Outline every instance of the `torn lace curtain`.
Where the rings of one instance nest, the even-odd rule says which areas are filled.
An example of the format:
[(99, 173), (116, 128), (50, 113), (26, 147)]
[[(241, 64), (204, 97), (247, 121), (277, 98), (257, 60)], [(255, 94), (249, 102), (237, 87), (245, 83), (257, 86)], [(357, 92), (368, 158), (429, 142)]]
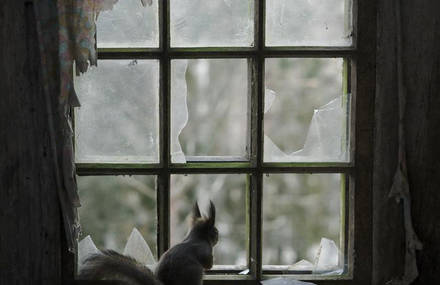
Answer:
[[(41, 0), (34, 2), (34, 11), (36, 18), (37, 29), (42, 70), (42, 77), (49, 122), (49, 128), (51, 140), (51, 147), (54, 159), (55, 174), (66, 236), (67, 244), (70, 251), (75, 251), (79, 230), (77, 209), (80, 205), (76, 183), (73, 150), (73, 133), (71, 111), (71, 107), (79, 106), (79, 102), (73, 87), (73, 66), (75, 62), (77, 73), (84, 73), (90, 65), (97, 65), (95, 45), (96, 19), (101, 11), (112, 9), (118, 0), (61, 0), (55, 1)], [(143, 6), (150, 5), (152, 0), (140, 0)], [(57, 96), (57, 104), (53, 107), (53, 96)]]

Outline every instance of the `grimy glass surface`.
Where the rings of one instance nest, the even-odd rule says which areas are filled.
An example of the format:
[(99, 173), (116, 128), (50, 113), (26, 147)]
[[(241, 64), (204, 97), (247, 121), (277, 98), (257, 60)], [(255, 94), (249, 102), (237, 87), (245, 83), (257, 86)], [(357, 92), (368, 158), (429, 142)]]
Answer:
[(246, 184), (246, 175), (242, 174), (197, 174), (193, 175), (171, 175), (170, 218), (171, 246), (183, 240), (188, 232), (194, 203), (198, 201), (201, 212), (207, 214), (209, 200), (212, 200), (216, 207), (216, 226), (219, 231), (219, 241), (214, 249), (214, 265), (225, 265), (246, 266), (247, 262), (246, 239), (247, 239), (246, 226), (246, 206), (245, 202)]
[(171, 64), (171, 142), (173, 147), (179, 143), (185, 156), (190, 157), (223, 156), (246, 157), (247, 121), (247, 59), (196, 59), (194, 60), (173, 60)]
[(75, 109), (75, 149), (77, 162), (158, 162), (158, 120), (159, 72), (159, 62), (155, 60), (98, 60), (98, 68), (92, 67), (87, 73), (75, 78), (75, 89), (83, 106)]
[(82, 177), (78, 177), (78, 186), (81, 203), (79, 210), (79, 214), (82, 231), (80, 239), (90, 235), (98, 249), (113, 249), (122, 253), (132, 230), (135, 226), (142, 235), (148, 244), (153, 254), (157, 259), (157, 246), (156, 237), (157, 230), (155, 176), (86, 176)]
[[(339, 174), (271, 174), (265, 176), (263, 182), (263, 253), (262, 257), (263, 265), (285, 265), (287, 269), (303, 259), (313, 264), (316, 258), (322, 237), (333, 241), (340, 249), (341, 213), (341, 180), (343, 176)], [(335, 255), (336, 261), (339, 255)], [(310, 266), (309, 270), (314, 268)]]
[(98, 48), (108, 48), (159, 47), (158, 11), (158, 0), (153, 0), (151, 6), (143, 6), (140, 0), (120, 0), (114, 5), (113, 9), (104, 11), (99, 14), (97, 20), (97, 44)]
[(253, 20), (254, 14), (254, 0), (249, 0), (170, 0), (170, 23), (171, 47), (196, 47), (253, 46), (254, 30), (254, 24)]
[(352, 25), (351, 20), (352, 0), (266, 0), (266, 46), (350, 46), (352, 43)]
[[(75, 79), (75, 87), (84, 107), (75, 110), (76, 161), (83, 174), (123, 173), (131, 176), (87, 176), (78, 178), (83, 207), (80, 212), (84, 235), (91, 234), (99, 248), (108, 247), (121, 252), (134, 225), (139, 229), (156, 255), (158, 243), (161, 252), (185, 238), (194, 202), (198, 199), (201, 211), (206, 213), (209, 199), (217, 205), (217, 225), (220, 236), (214, 255), (214, 269), (245, 269), (250, 258), (250, 271), (245, 278), (261, 280), (261, 265), (265, 273), (280, 274), (269, 269), (312, 271), (307, 273), (318, 274), (314, 263), (321, 246), (335, 245), (341, 249), (344, 242), (345, 191), (342, 174), (317, 174), (334, 170), (332, 166), (281, 164), (276, 162), (335, 161), (349, 161), (348, 156), (334, 159), (335, 152), (346, 151), (347, 127), (350, 95), (345, 93), (341, 58), (331, 59), (326, 57), (341, 56), (341, 49), (332, 47), (352, 45), (352, 0), (270, 0), (261, 1), (247, 0), (153, 0), (153, 6), (142, 7), (139, 0), (119, 0), (112, 11), (100, 13), (98, 20), (97, 43), (99, 48), (127, 48), (115, 50), (100, 49), (98, 57), (114, 59), (99, 61), (99, 67)], [(263, 152), (258, 148), (257, 167), (234, 168), (236, 164), (224, 164), (238, 157), (247, 159), (247, 140), (250, 135), (247, 120), (250, 110), (248, 82), (256, 84), (252, 92), (264, 91)], [(169, 148), (172, 162), (216, 159), (216, 163), (189, 164), (186, 168), (165, 162), (158, 165), (139, 165), (135, 163), (159, 163), (159, 93), (164, 100), (160, 110), (165, 120), (161, 132), (163, 138), (160, 156), (165, 158)], [(294, 45), (295, 49), (270, 50), (258, 44), (258, 50), (240, 49), (243, 58), (237, 59), (237, 52), (222, 47), (254, 47), (255, 26), (267, 47)], [(159, 47), (158, 17), (161, 13), (165, 26), (161, 30), (165, 33), (164, 48), (153, 52), (136, 47)], [(341, 135), (315, 140), (322, 130), (334, 130), (325, 123), (330, 122), (337, 128), (342, 127)], [(264, 65), (263, 75), (248, 76), (248, 57), (256, 58), (251, 64), (257, 74)], [(165, 48), (168, 37), (171, 47), (212, 47), (203, 51)], [(252, 138), (260, 144), (259, 120), (253, 127)], [(217, 57), (220, 50), (228, 59), (207, 59), (187, 60), (182, 58)], [(352, 166), (342, 166), (333, 172), (358, 171)], [(220, 172), (234, 172), (238, 174), (192, 174), (213, 172), (221, 168)], [(157, 174), (161, 176), (134, 176), (138, 171)], [(347, 51), (347, 57), (359, 55), (355, 47)], [(156, 200), (155, 177), (162, 186)], [(310, 52), (309, 46), (314, 46), (313, 58), (301, 58)], [(337, 256), (338, 267), (345, 262), (343, 253)], [(265, 174), (279, 171), (281, 165), (289, 174)], [(337, 108), (342, 109), (342, 117), (331, 116)], [(254, 23), (255, 2), (261, 9)], [(258, 179), (250, 179), (240, 172), (251, 172)], [(237, 276), (220, 276), (233, 283)], [(125, 162), (127, 167), (111, 164), (107, 162)], [(275, 53), (293, 58), (273, 58)], [(158, 11), (158, 3), (169, 10)], [(315, 174), (293, 174), (305, 170)], [(159, 71), (163, 80), (159, 91)], [(315, 109), (322, 112), (314, 120)], [(260, 153), (266, 163), (261, 168)], [(261, 222), (258, 208), (261, 197)], [(157, 212), (166, 214), (157, 220)], [(261, 94), (251, 94), (254, 101)], [(312, 129), (311, 143), (306, 143)], [(335, 150), (328, 159), (328, 149)], [(247, 188), (263, 190), (246, 192)], [(131, 62), (131, 53), (138, 59)], [(262, 236), (257, 236), (262, 225)], [(151, 57), (159, 60), (139, 59)]]
[(347, 161), (348, 157), (347, 147), (349, 135), (347, 135), (348, 95), (343, 95), (343, 59), (339, 58), (272, 58), (265, 61), (265, 85), (264, 144), (264, 161), (269, 162), (336, 162)]

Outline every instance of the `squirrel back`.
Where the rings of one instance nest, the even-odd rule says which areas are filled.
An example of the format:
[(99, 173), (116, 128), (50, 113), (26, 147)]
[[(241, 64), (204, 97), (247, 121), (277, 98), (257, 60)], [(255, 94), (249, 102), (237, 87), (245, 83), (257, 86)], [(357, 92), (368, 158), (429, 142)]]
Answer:
[(213, 248), (218, 240), (218, 232), (215, 226), (215, 206), (211, 201), (208, 216), (202, 216), (196, 202), (193, 212), (192, 226), (191, 230), (185, 239), (180, 243), (171, 248), (163, 254), (156, 269), (156, 275), (163, 284), (168, 285), (198, 285), (202, 283), (204, 269), (210, 269), (213, 264)]

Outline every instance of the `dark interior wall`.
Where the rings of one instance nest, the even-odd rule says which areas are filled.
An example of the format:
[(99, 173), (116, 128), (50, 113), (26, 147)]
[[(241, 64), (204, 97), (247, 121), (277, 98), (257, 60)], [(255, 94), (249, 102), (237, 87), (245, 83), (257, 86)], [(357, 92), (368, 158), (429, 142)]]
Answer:
[(405, 32), (403, 39), (403, 51), (406, 67), (405, 78), (409, 95), (407, 101), (408, 111), (406, 115), (408, 168), (410, 185), (412, 192), (414, 227), (424, 245), (424, 250), (420, 251), (417, 257), (420, 273), (420, 277), (415, 284), (433, 284), (440, 283), (440, 182), (440, 2), (436, 0), (424, 0), (420, 1), (405, 1), (402, 11), (404, 19), (402, 26)]
[(42, 89), (38, 43), (33, 6), (22, 1), (11, 1), (7, 0), (0, 3), (0, 157), (0, 284), (61, 284), (61, 236), (61, 224), (49, 136), (47, 111)]
[[(420, 275), (414, 284), (438, 284), (440, 279), (438, 275), (440, 268), (440, 193), (439, 189), (440, 183), (440, 49), (440, 0), (423, 0), (413, 1), (401, 0), (403, 80), (407, 90), (407, 104), (405, 116), (406, 148), (409, 182), (412, 199), (412, 216), (415, 229), (425, 248), (418, 252), (417, 259)], [(402, 205), (387, 197), (397, 164), (398, 110), (396, 56), (396, 17), (395, 0), (389, 1), (378, 1), (378, 18), (377, 83), (375, 119), (376, 126), (375, 137), (375, 157), (373, 205), (374, 232), (373, 239), (374, 245), (373, 256), (374, 260), (373, 273), (374, 284), (382, 284), (403, 274), (404, 247), (405, 243), (403, 225)]]

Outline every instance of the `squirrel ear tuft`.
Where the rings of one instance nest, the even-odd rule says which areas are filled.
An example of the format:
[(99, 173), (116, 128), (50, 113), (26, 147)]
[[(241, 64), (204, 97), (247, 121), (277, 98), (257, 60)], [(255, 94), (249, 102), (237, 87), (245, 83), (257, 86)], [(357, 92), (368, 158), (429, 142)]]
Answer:
[(210, 201), (209, 214), (208, 220), (208, 224), (211, 226), (214, 226), (215, 221), (216, 211), (215, 206), (212, 201)]
[(202, 217), (201, 214), (199, 207), (197, 202), (196, 202), (193, 209), (193, 221), (197, 220), (197, 219)]

